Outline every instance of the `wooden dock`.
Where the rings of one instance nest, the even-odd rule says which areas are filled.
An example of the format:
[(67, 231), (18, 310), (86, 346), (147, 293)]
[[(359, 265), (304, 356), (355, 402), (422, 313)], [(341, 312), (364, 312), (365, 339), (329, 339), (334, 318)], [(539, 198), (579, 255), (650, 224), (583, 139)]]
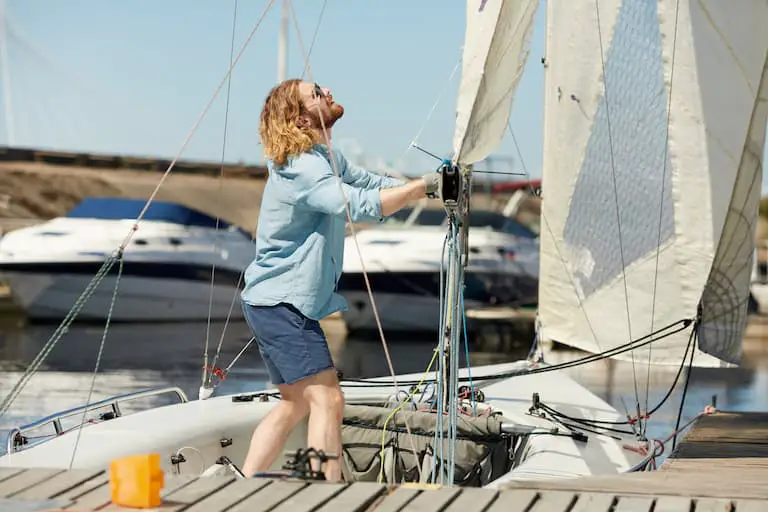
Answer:
[[(426, 488), (403, 485), (394, 487), (364, 482), (337, 484), (286, 479), (237, 479), (225, 477), (199, 478), (166, 474), (161, 511), (217, 512), (221, 511), (338, 512), (389, 511), (532, 512), (669, 512), (674, 511), (697, 512), (712, 511), (755, 512), (768, 510), (768, 413), (732, 413), (721, 412), (701, 418), (658, 471), (606, 477), (592, 477), (566, 480), (512, 483), (499, 490), (468, 488)], [(0, 468), (0, 511), (66, 510), (70, 511), (125, 510), (111, 503), (108, 474), (103, 471)]]

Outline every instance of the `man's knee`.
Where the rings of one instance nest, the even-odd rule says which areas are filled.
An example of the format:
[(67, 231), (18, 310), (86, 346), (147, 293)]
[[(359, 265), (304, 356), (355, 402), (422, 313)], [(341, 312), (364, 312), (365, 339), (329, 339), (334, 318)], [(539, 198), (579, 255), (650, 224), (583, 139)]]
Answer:
[(334, 411), (335, 412), (343, 411), (344, 403), (344, 395), (338, 387), (324, 386), (319, 386), (309, 390), (307, 398), (311, 409), (321, 408)]
[(344, 404), (344, 396), (340, 389), (335, 370), (329, 369), (312, 376), (301, 383), (301, 396), (305, 400), (309, 407), (310, 411), (323, 409), (332, 411), (337, 414), (340, 419), (343, 414)]

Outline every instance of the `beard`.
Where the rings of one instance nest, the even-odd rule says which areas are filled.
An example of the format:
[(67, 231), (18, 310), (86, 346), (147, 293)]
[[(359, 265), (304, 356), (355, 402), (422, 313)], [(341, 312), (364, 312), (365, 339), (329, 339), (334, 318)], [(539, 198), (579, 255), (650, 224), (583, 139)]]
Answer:
[(322, 129), (323, 125), (327, 128), (331, 128), (344, 114), (344, 108), (340, 104), (332, 103), (327, 107), (322, 109), (322, 122), (320, 118), (320, 113), (313, 109), (309, 110), (313, 125), (318, 129)]
[(332, 103), (330, 107), (330, 118), (329, 123), (334, 124), (338, 120), (344, 115), (344, 109), (342, 105), (336, 103)]

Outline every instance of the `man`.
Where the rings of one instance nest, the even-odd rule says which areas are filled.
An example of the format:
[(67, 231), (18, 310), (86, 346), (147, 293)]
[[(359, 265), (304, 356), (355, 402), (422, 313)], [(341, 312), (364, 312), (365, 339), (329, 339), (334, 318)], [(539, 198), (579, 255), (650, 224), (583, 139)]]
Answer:
[[(335, 312), (346, 308), (346, 302), (335, 290), (342, 271), (347, 208), (353, 222), (381, 219), (394, 213), (412, 201), (436, 193), (439, 181), (436, 172), (406, 183), (374, 174), (351, 166), (339, 151), (333, 151), (335, 171), (328, 148), (333, 126), (344, 113), (343, 107), (334, 101), (329, 90), (307, 82), (287, 80), (274, 87), (266, 99), (260, 118), (260, 134), (268, 162), (269, 175), (262, 200), (256, 238), (256, 257), (246, 271), (242, 301), (246, 320), (255, 337), (272, 382), (279, 390), (281, 399), (254, 431), (242, 471), (249, 476), (268, 469), (280, 454), (290, 431), (309, 413), (307, 446), (341, 456), (341, 426), (344, 402), (325, 336), (318, 321)], [(323, 469), (328, 481), (341, 480), (340, 460), (328, 462)]]

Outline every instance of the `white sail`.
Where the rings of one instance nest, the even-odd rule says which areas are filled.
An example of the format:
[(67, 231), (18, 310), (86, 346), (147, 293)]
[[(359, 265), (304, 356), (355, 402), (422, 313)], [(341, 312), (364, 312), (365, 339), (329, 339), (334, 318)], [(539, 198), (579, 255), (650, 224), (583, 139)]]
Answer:
[(504, 134), (509, 117), (513, 97), (524, 68), (538, 0), (519, 0), (511, 1), (489, 0), (467, 0), (465, 39), (462, 60), (462, 77), (458, 91), (457, 110), (453, 143), (455, 159), (459, 164), (472, 164), (483, 159), (496, 148)]
[[(711, 189), (716, 226), (722, 226), (713, 265), (703, 291), (702, 304), (702, 327), (700, 332), (699, 349), (725, 361), (737, 364), (740, 360), (755, 249), (755, 238), (763, 174), (762, 163), (768, 118), (768, 32), (765, 28), (768, 21), (768, 2), (738, 2), (733, 5), (715, 1), (700, 3), (691, 15), (696, 21), (693, 37), (698, 41), (698, 59), (707, 66), (699, 75), (711, 74), (704, 82), (711, 87), (701, 90), (705, 100), (704, 119), (715, 119), (707, 127), (707, 145), (710, 160), (725, 163), (710, 167)], [(739, 115), (734, 118), (722, 112), (732, 112), (736, 107)], [(758, 72), (761, 59), (763, 63), (762, 73)], [(733, 53), (744, 56), (734, 60)], [(747, 126), (743, 121), (752, 115)], [(730, 195), (722, 191), (733, 190)], [(749, 64), (744, 69), (742, 62)]]
[[(711, 366), (738, 362), (741, 329), (745, 323), (750, 259), (753, 251), (756, 204), (762, 173), (759, 163), (766, 120), (764, 106), (758, 107), (758, 95), (768, 47), (768, 6), (764, 0), (732, 2), (702, 1), (600, 0), (595, 2), (551, 2), (548, 9), (543, 178), (544, 189), (539, 309), (543, 336), (592, 352), (610, 349), (683, 319), (696, 317), (700, 300), (703, 306), (702, 350), (696, 353), (694, 365)], [(655, 364), (680, 364), (690, 333), (690, 328), (655, 344), (634, 354), (637, 361)], [(733, 247), (730, 239), (737, 237), (741, 246)]]

